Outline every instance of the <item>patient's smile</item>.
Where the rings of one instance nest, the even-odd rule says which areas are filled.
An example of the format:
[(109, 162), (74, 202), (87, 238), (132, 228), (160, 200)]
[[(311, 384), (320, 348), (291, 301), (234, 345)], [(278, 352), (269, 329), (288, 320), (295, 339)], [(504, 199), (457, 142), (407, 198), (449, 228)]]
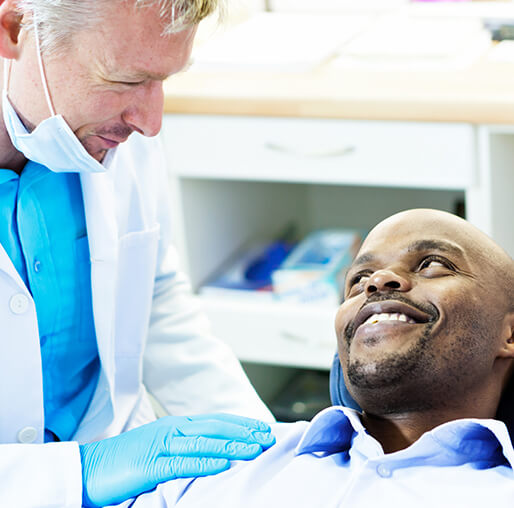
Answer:
[(375, 324), (384, 321), (398, 321), (408, 323), (417, 323), (417, 321), (413, 319), (402, 313), (377, 313), (370, 316), (362, 325), (371, 324)]
[(369, 328), (376, 330), (380, 324), (389, 327), (393, 326), (397, 328), (410, 325), (429, 322), (437, 317), (437, 312), (430, 308), (430, 313), (420, 309), (419, 306), (412, 303), (403, 296), (397, 296), (394, 298), (388, 297), (391, 299), (384, 299), (365, 304), (356, 315), (350, 334), (356, 334), (362, 332)]
[(385, 346), (384, 341), (388, 341), (392, 340), (395, 344), (394, 348), (398, 348), (400, 344), (396, 341), (404, 341), (407, 337), (411, 337), (411, 332), (415, 333), (416, 341), (419, 337), (420, 331), (420, 326), (426, 327), (426, 322), (421, 322), (403, 313), (374, 313), (356, 329), (353, 339), (356, 343), (367, 348), (372, 347), (376, 347), (381, 344), (389, 349), (389, 346)]

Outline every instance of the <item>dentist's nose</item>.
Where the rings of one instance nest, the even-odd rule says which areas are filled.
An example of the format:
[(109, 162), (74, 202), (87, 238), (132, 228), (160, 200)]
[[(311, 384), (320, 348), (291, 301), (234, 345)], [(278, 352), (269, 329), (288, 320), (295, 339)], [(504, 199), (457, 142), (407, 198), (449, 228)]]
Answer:
[(381, 292), (399, 291), (402, 292), (408, 291), (412, 288), (411, 281), (406, 277), (397, 272), (390, 269), (384, 269), (375, 272), (370, 276), (366, 284), (365, 289), (367, 296), (369, 296), (374, 293)]
[(151, 81), (135, 93), (132, 103), (122, 114), (122, 118), (126, 124), (141, 134), (151, 137), (157, 135), (161, 129), (162, 121), (164, 100), (163, 83), (159, 81)]

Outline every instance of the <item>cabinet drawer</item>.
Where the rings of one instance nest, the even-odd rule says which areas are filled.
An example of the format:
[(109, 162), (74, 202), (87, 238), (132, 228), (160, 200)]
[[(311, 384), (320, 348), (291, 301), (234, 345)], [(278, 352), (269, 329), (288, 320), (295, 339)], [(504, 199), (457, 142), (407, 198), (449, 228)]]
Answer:
[(262, 304), (251, 301), (245, 302), (201, 297), (203, 306), (209, 318), (214, 334), (229, 345), (240, 360), (253, 362), (310, 368), (329, 369), (337, 346), (334, 328), (336, 309), (328, 309), (303, 306), (296, 306), (273, 303)]
[(322, 119), (264, 118), (260, 117), (165, 115), (162, 136), (169, 155), (170, 167), (173, 173), (183, 177), (245, 180), (256, 180), (379, 186), (464, 189), (473, 185), (475, 172), (474, 147), (475, 128), (467, 124), (399, 122), (357, 121)]

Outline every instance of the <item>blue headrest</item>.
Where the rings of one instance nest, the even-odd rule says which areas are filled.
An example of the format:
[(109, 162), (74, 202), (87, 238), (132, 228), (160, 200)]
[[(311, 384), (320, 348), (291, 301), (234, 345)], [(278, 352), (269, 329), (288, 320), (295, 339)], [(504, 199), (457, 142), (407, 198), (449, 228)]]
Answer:
[[(352, 398), (345, 385), (342, 368), (339, 359), (338, 355), (336, 352), (330, 373), (330, 394), (333, 405), (341, 405), (362, 411), (356, 401)], [(514, 376), (512, 377), (509, 384), (505, 389), (500, 402), (497, 413), (497, 418), (505, 423), (509, 431), (511, 439), (514, 444)]]
[(330, 373), (330, 378), (329, 382), (331, 402), (335, 405), (340, 405), (361, 411), (361, 409), (355, 400), (351, 396), (348, 391), (345, 384), (341, 365), (339, 359), (337, 352), (334, 357)]

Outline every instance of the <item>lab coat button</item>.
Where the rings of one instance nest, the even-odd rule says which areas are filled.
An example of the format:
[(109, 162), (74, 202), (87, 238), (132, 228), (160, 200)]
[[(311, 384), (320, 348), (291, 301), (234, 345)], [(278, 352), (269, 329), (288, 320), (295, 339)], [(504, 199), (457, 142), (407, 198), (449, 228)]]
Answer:
[(37, 430), (33, 427), (28, 426), (24, 428), (19, 431), (17, 436), (20, 443), (29, 444), (27, 443), (32, 443), (36, 440), (37, 436)]
[(381, 464), (377, 466), (377, 474), (383, 478), (387, 478), (391, 477), (392, 473), (392, 472), (388, 467), (383, 464)]
[(27, 311), (29, 304), (29, 300), (24, 294), (20, 293), (11, 297), (9, 304), (11, 311), (15, 314), (22, 314)]

